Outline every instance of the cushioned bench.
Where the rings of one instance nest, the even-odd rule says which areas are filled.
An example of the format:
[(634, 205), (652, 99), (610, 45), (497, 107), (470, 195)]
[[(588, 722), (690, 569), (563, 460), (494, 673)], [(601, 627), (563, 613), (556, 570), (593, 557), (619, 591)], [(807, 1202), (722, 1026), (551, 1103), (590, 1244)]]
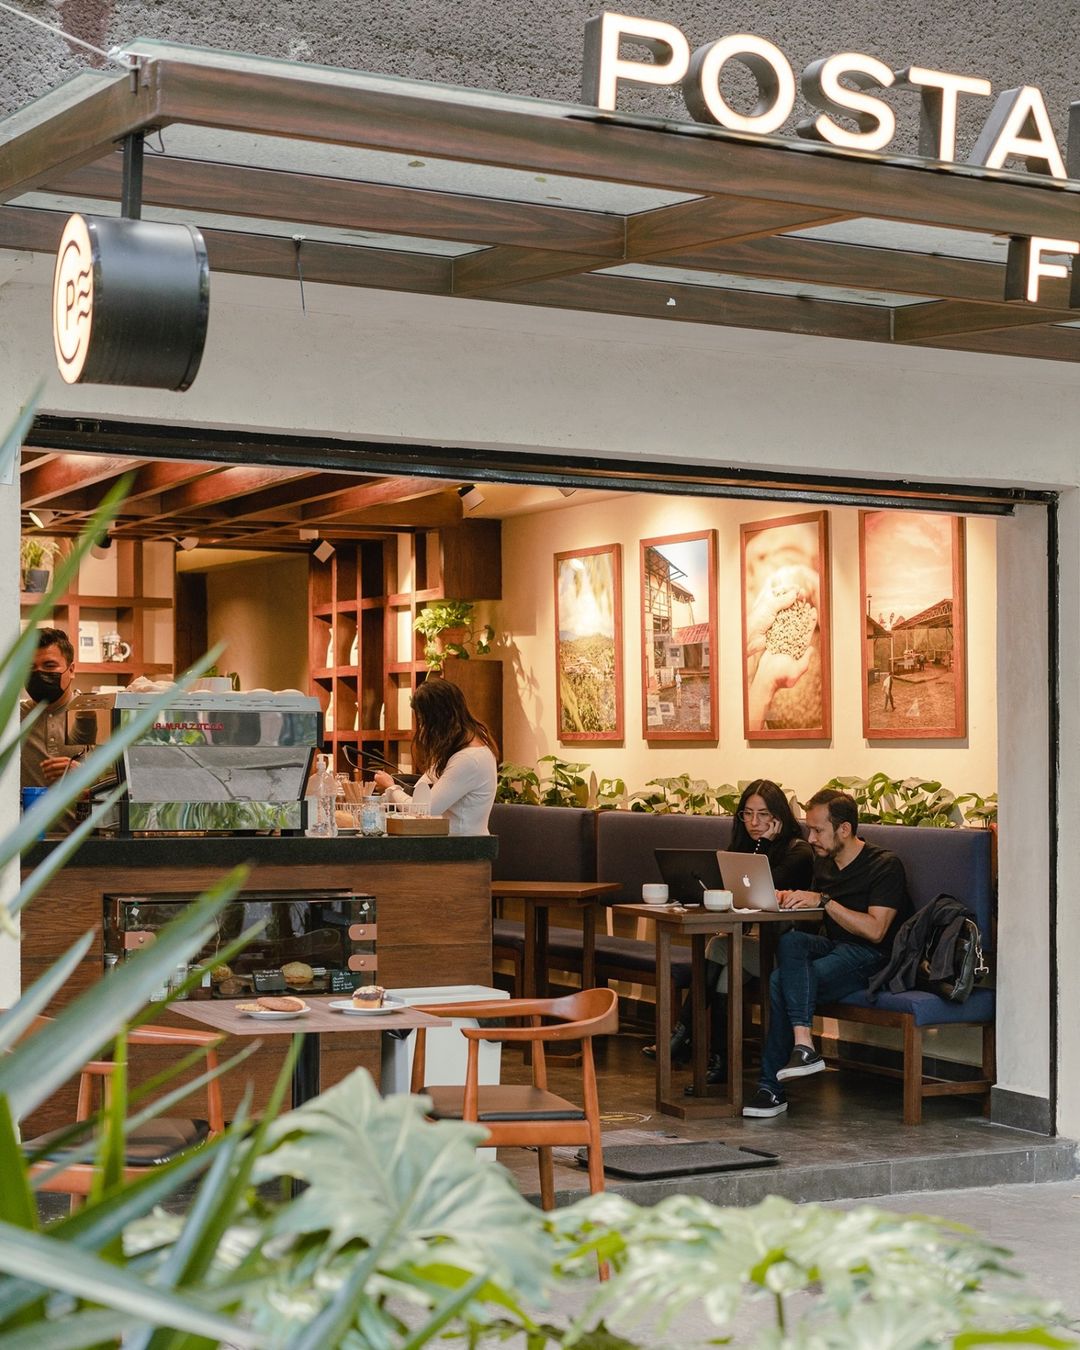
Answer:
[[(914, 991), (893, 994), (883, 990), (873, 1002), (864, 990), (818, 1009), (818, 1014), (854, 1023), (895, 1027), (903, 1032), (903, 1068), (899, 1071), (858, 1063), (856, 1067), (894, 1075), (899, 1072), (903, 1079), (903, 1119), (906, 1124), (920, 1124), (924, 1097), (947, 1095), (981, 1095), (988, 1100), (995, 1078), (995, 995), (992, 989), (975, 989), (965, 1003), (955, 1004), (929, 993)], [(866, 825), (858, 830), (863, 839), (894, 852), (903, 862), (913, 904), (920, 909), (944, 891), (965, 902), (974, 913), (981, 932), (984, 954), (991, 965), (994, 930), (994, 883), (992, 873), (992, 839), (990, 831)], [(923, 1071), (923, 1037), (924, 1029), (949, 1025), (976, 1025), (982, 1032), (982, 1077), (960, 1081), (929, 1077)]]

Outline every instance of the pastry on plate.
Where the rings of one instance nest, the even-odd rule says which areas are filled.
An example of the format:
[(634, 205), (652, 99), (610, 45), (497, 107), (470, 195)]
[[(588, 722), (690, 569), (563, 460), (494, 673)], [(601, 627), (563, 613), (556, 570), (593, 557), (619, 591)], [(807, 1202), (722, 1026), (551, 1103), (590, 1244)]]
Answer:
[(352, 1000), (354, 1007), (362, 1009), (373, 1009), (383, 1007), (386, 990), (378, 985), (367, 985), (353, 991)]

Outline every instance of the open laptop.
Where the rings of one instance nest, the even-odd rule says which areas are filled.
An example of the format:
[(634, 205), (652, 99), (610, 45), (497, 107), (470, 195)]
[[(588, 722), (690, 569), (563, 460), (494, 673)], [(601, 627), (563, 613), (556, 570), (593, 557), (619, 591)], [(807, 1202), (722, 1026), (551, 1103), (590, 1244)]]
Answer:
[(732, 891), (734, 908), (768, 911), (776, 911), (780, 908), (768, 858), (764, 855), (717, 851), (716, 858), (724, 883), (724, 888)]
[(719, 889), (723, 883), (716, 850), (699, 849), (657, 848), (654, 852), (662, 879), (669, 886), (669, 900), (686, 905), (701, 905), (703, 889)]

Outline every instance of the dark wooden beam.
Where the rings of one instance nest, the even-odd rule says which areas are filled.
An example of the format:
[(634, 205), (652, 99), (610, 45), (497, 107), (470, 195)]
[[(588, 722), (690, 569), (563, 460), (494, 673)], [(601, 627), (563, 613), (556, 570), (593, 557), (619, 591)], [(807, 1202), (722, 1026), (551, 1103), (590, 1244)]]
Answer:
[[(606, 257), (621, 257), (624, 243), (623, 219), (614, 214), (414, 188), (393, 186), (162, 155), (144, 157), (143, 201), (152, 205), (338, 227), (481, 244), (501, 244), (558, 251), (587, 252)], [(49, 190), (60, 194), (119, 200), (123, 159), (118, 153), (86, 166), (50, 185)]]
[(333, 496), (304, 506), (300, 515), (305, 523), (318, 524), (331, 521), (338, 517), (350, 516), (374, 507), (413, 500), (443, 489), (456, 486), (455, 481), (447, 480), (398, 477), (383, 479), (346, 489)]
[(1080, 187), (1038, 176), (883, 157), (800, 141), (745, 137), (713, 128), (502, 97), (451, 94), (436, 85), (351, 74), (333, 85), (315, 72), (269, 64), (262, 70), (191, 64), (171, 57), (158, 63), (163, 110), (170, 119), (228, 129), (423, 155), (547, 174), (564, 174), (694, 195), (734, 195), (816, 207), (848, 215), (868, 215), (983, 232), (1067, 237), (1075, 230)]
[(934, 338), (919, 344), (928, 347), (1033, 359), (1053, 360), (1080, 363), (1080, 329), (1045, 325), (1019, 330)]
[(315, 473), (304, 479), (292, 480), (251, 493), (231, 504), (229, 514), (232, 519), (241, 519), (273, 515), (278, 512), (283, 512), (340, 492), (345, 484), (354, 485), (360, 478), (340, 473)]
[(1026, 304), (1003, 304), (996, 306), (955, 301), (935, 301), (924, 304), (905, 306), (894, 311), (893, 340), (898, 343), (911, 343), (939, 337), (956, 336), (1050, 324), (1060, 321), (1061, 315), (1057, 312)]
[(552, 280), (485, 294), (484, 299), (637, 317), (721, 325), (881, 342), (891, 341), (890, 310), (882, 306), (857, 305), (704, 286), (665, 283), (613, 276), (589, 275)]
[(208, 507), (217, 507), (269, 487), (305, 479), (311, 475), (310, 470), (252, 466), (218, 469), (180, 487), (161, 494), (158, 501), (159, 515), (163, 517), (179, 516), (189, 512), (200, 514)]
[[(901, 250), (777, 235), (734, 244), (724, 243), (667, 255), (663, 264), (694, 270), (763, 277), (824, 285), (965, 300), (1001, 306), (1004, 300), (1005, 264)], [(1068, 310), (1068, 281), (1046, 277), (1040, 285), (1045, 308)]]
[(47, 462), (36, 464), (20, 478), (21, 503), (23, 507), (49, 504), (52, 499), (119, 477), (131, 467), (130, 460), (105, 456), (87, 455), (61, 455)]
[(87, 94), (73, 101), (70, 89), (56, 92), (7, 120), (0, 135), (0, 203), (13, 199), (110, 152), (114, 144), (126, 134), (152, 124), (158, 116), (158, 88), (152, 63), (136, 80), (127, 74), (85, 73), (77, 78), (87, 84)]

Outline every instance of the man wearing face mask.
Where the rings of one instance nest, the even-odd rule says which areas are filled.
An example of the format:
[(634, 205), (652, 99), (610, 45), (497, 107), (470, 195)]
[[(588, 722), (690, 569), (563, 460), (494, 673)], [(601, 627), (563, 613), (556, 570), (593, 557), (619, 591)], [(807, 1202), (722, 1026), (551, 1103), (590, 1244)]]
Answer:
[[(37, 648), (26, 684), (27, 698), (20, 704), (20, 715), (25, 718), (39, 702), (46, 705), (45, 711), (39, 715), (22, 746), (21, 759), (21, 786), (49, 786), (62, 778), (86, 747), (67, 743), (67, 710), (73, 696), (74, 666), (74, 649), (66, 633), (56, 628), (44, 628), (39, 631)], [(74, 810), (69, 810), (52, 827), (67, 833), (75, 826)]]

